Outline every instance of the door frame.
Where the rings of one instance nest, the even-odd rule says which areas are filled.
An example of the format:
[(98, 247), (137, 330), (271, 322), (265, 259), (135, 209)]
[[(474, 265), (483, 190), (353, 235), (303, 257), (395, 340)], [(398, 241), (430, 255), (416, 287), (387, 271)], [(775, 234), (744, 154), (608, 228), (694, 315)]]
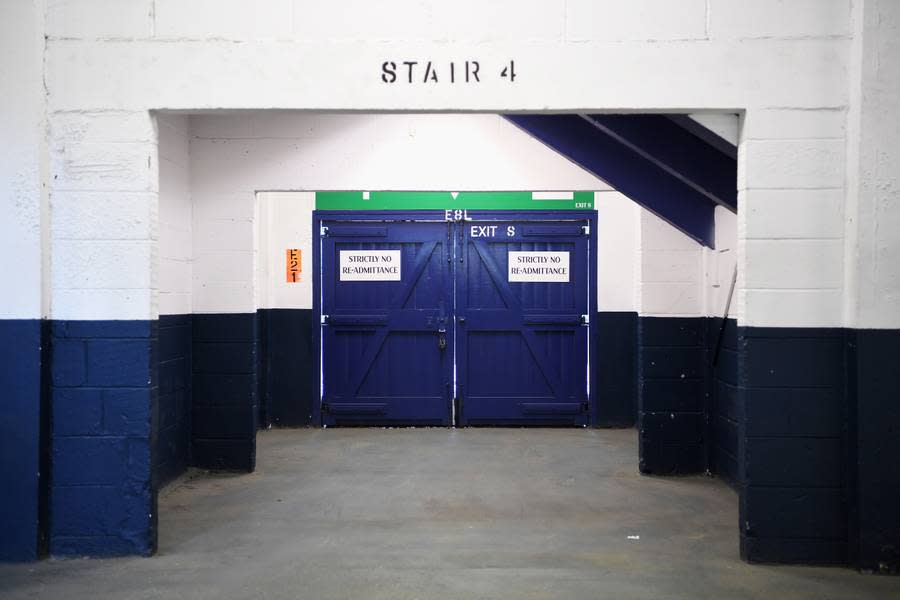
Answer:
[[(312, 426), (322, 427), (322, 341), (321, 330), (322, 308), (321, 271), (321, 227), (323, 221), (341, 221), (345, 222), (360, 221), (403, 220), (412, 221), (421, 220), (447, 222), (444, 210), (390, 210), (374, 211), (324, 210), (314, 209), (312, 214), (313, 316), (313, 350), (314, 362), (313, 403)], [(488, 210), (470, 209), (466, 211), (467, 220), (556, 220), (585, 220), (589, 222), (588, 246), (589, 250), (587, 265), (590, 281), (588, 287), (588, 312), (589, 316), (588, 331), (588, 369), (590, 384), (588, 397), (589, 407), (589, 427), (597, 427), (599, 411), (597, 389), (598, 368), (597, 289), (598, 267), (597, 236), (597, 210)]]

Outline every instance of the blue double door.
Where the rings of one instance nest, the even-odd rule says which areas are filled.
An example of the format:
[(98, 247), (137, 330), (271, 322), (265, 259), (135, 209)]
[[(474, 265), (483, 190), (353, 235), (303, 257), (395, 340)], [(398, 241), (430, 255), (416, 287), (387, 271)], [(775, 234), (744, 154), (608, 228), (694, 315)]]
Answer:
[(589, 339), (587, 323), (590, 289), (588, 220), (558, 218), (490, 219), (457, 222), (420, 219), (385, 219), (381, 220), (322, 220), (320, 229), (321, 389), (322, 424), (329, 425), (460, 425), (587, 425), (589, 421)]

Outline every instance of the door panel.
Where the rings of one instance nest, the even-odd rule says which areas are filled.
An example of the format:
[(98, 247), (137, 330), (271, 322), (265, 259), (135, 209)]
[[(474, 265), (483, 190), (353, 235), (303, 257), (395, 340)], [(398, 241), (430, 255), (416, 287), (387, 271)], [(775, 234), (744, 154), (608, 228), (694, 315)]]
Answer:
[(590, 284), (588, 236), (584, 232), (585, 220), (473, 221), (449, 223), (386, 219), (369, 221), (322, 221), (328, 232), (321, 239), (322, 371), (322, 422), (326, 425), (451, 425), (454, 421), (453, 390), (460, 399), (455, 416), (456, 425), (587, 425), (588, 329), (582, 318), (587, 315)]
[(458, 392), (461, 398), (459, 425), (583, 425), (588, 423), (587, 362), (588, 329), (582, 315), (588, 315), (588, 237), (582, 228), (586, 221), (523, 222), (507, 221), (464, 222), (459, 233), (462, 261), (458, 263), (456, 275), (457, 359)]
[(322, 302), (325, 321), (322, 327), (323, 349), (323, 423), (327, 425), (449, 425), (451, 416), (450, 390), (452, 361), (446, 332), (452, 308), (452, 288), (449, 269), (450, 259), (451, 225), (442, 223), (389, 222), (353, 223), (324, 222), (327, 232), (322, 241)]

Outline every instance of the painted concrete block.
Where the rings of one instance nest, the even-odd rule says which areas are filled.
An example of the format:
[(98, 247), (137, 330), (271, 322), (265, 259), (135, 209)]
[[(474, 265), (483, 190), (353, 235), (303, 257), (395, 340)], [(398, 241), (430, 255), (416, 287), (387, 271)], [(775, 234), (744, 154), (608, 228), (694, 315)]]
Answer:
[(842, 465), (841, 442), (840, 438), (811, 438), (794, 437), (790, 438), (746, 438), (745, 443), (745, 475), (755, 485), (778, 486), (795, 488), (816, 487), (840, 487), (842, 483)]
[(695, 283), (641, 283), (641, 296), (642, 300), (641, 315), (671, 315), (694, 316), (702, 314), (703, 308), (700, 286)]
[(272, 0), (262, 3), (239, 0), (155, 0), (155, 38), (165, 38), (210, 40), (255, 39), (286, 39), (291, 37), (291, 23), (292, 11), (291, 0)]
[(701, 252), (693, 250), (644, 250), (641, 254), (641, 277), (643, 282), (661, 283), (665, 282), (682, 283), (700, 283)]
[[(224, 218), (216, 218), (212, 215), (208, 218), (204, 218), (201, 214), (194, 230), (194, 248), (197, 253), (209, 251), (231, 250), (245, 252), (254, 248), (254, 224), (251, 220)], [(311, 226), (306, 234), (311, 235)]]
[(193, 311), (192, 292), (177, 293), (160, 291), (158, 294), (158, 315), (172, 315), (189, 314)]
[(699, 243), (690, 238), (667, 222), (645, 210), (641, 210), (641, 250), (693, 250), (699, 252), (701, 247)]
[(744, 316), (742, 324), (753, 326), (791, 327), (830, 327), (842, 322), (842, 289), (812, 289), (802, 290), (748, 289), (741, 292), (744, 297)]
[(52, 267), (52, 283), (54, 290), (61, 289), (150, 289), (151, 241), (111, 240), (54, 240), (52, 247), (54, 259)]
[(821, 238), (840, 239), (844, 234), (844, 199), (845, 193), (843, 189), (803, 190), (790, 189), (776, 190), (754, 190), (746, 191), (742, 198), (745, 223), (744, 235), (748, 239)]
[(843, 283), (843, 240), (747, 240), (745, 247), (746, 259), (749, 266), (744, 278), (744, 284), (747, 288), (816, 289), (822, 288), (833, 289), (840, 288)]
[(752, 509), (749, 515), (749, 526), (758, 537), (804, 538), (827, 538), (834, 539), (846, 536), (847, 523), (844, 518), (842, 493), (840, 489), (794, 488), (778, 488), (749, 486), (745, 492), (748, 496), (747, 503)]
[(86, 385), (108, 387), (127, 386), (141, 387), (149, 385), (151, 376), (150, 370), (149, 345), (148, 340), (115, 340), (93, 339), (87, 341), (87, 357), (88, 367)]
[(53, 483), (54, 488), (71, 485), (119, 485), (136, 475), (129, 472), (128, 445), (125, 438), (117, 437), (61, 437), (55, 436), (52, 443)]
[(84, 240), (111, 239), (149, 239), (151, 234), (151, 206), (155, 201), (156, 195), (151, 192), (116, 192), (56, 191), (51, 195), (52, 221), (52, 234), (55, 239), (80, 239)]
[(192, 300), (194, 313), (245, 313), (255, 311), (255, 306), (252, 282), (195, 282)]
[[(558, 0), (545, 1), (537, 0), (497, 0), (490, 2), (479, 0), (459, 0), (451, 3), (438, 2), (431, 4), (428, 11), (433, 21), (434, 28), (430, 39), (460, 42), (504, 42), (508, 43), (560, 41), (565, 35), (566, 5)], [(302, 2), (306, 3), (310, 0), (295, 0), (295, 4)], [(409, 34), (417, 36), (417, 32), (407, 30)]]
[(294, 0), (294, 36), (298, 39), (321, 41), (346, 40), (378, 40), (433, 41), (437, 42), (536, 41), (558, 40), (562, 38), (566, 7), (563, 2), (553, 2), (499, 0), (487, 3), (476, 0), (464, 0), (452, 3), (424, 3), (413, 0), (403, 0), (392, 2), (388, 11), (382, 6), (363, 0), (350, 0), (337, 4), (316, 2), (308, 0)]
[(744, 119), (743, 132), (744, 139), (763, 140), (794, 139), (812, 139), (843, 138), (846, 131), (847, 112), (842, 108), (830, 109), (761, 109), (748, 111)]
[(573, 41), (596, 40), (638, 40), (642, 41), (703, 39), (707, 37), (706, 28), (706, 0), (696, 0), (674, 3), (663, 0), (641, 0), (624, 3), (613, 0), (569, 0), (566, 4), (567, 39)]
[(53, 291), (52, 317), (59, 319), (122, 319), (127, 320), (152, 318), (151, 289), (57, 289)]
[(198, 250), (193, 263), (193, 276), (195, 285), (200, 282), (244, 282), (252, 285), (254, 276), (253, 251), (241, 249), (232, 251), (226, 250)]
[(52, 362), (54, 366), (52, 378), (53, 386), (73, 387), (83, 385), (87, 379), (86, 347), (82, 340), (55, 340), (52, 346)]
[(209, 185), (195, 177), (192, 181), (192, 200), (194, 213), (197, 218), (194, 222), (194, 227), (200, 219), (213, 218), (244, 220), (252, 220), (254, 216), (254, 204), (255, 194), (253, 190), (245, 189), (239, 189), (211, 190)]
[(98, 110), (94, 111), (57, 112), (47, 115), (54, 148), (66, 143), (104, 142), (154, 142), (156, 138), (152, 118), (147, 111), (110, 111)]
[(55, 0), (47, 3), (46, 16), (46, 32), (50, 37), (71, 38), (147, 38), (152, 30), (153, 0), (110, 1), (106, 0)]
[(742, 0), (711, 0), (709, 4), (709, 32), (711, 37), (760, 38), (787, 37), (818, 37), (849, 36), (851, 32), (851, 0), (756, 0), (749, 2)]
[(52, 493), (52, 513), (55, 517), (53, 523), (54, 535), (59, 536), (78, 535), (88, 531), (94, 536), (118, 536), (124, 531), (137, 531), (146, 525), (147, 517), (138, 505), (121, 503), (122, 489), (116, 485), (81, 485), (77, 486), (55, 487)]
[(156, 145), (143, 142), (125, 143), (113, 142), (68, 142), (60, 149), (51, 154), (51, 170), (54, 190), (67, 191), (156, 191), (158, 182), (155, 160)]
[(190, 261), (185, 259), (178, 259), (160, 258), (159, 263), (160, 276), (158, 281), (160, 293), (190, 293), (192, 286), (192, 266)]
[(148, 435), (151, 404), (150, 398), (151, 392), (149, 388), (139, 389), (109, 389), (104, 391), (103, 415), (104, 431), (110, 435), (135, 436), (139, 437)]
[(750, 140), (745, 145), (746, 188), (750, 189), (769, 188), (840, 188), (844, 185), (845, 173), (845, 141), (838, 140)]
[(54, 390), (52, 397), (53, 425), (53, 436), (87, 436), (103, 434), (103, 391), (96, 389), (64, 388)]

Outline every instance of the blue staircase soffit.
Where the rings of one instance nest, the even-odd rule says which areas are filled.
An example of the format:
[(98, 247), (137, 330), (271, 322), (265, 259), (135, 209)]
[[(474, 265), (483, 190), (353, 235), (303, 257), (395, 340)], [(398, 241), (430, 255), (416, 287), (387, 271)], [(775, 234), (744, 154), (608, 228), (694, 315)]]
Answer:
[(711, 248), (714, 244), (714, 211), (717, 204), (736, 212), (737, 204), (737, 162), (724, 147), (716, 147), (665, 115), (543, 115), (511, 114), (504, 117), (549, 147), (611, 185), (617, 190), (699, 242)]

